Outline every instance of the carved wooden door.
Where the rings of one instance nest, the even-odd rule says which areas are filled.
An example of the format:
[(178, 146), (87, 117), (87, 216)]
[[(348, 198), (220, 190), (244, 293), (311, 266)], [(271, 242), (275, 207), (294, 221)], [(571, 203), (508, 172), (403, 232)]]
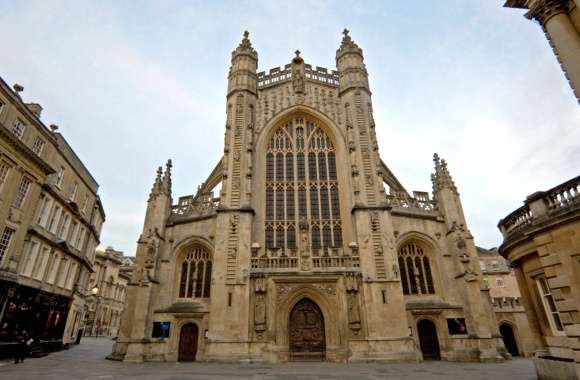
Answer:
[(325, 340), (324, 321), (322, 313), (318, 306), (314, 302), (309, 299), (303, 299), (296, 304), (290, 314), (289, 327), (290, 352), (291, 360), (325, 360)]
[(195, 361), (196, 354), (197, 350), (198, 340), (198, 327), (193, 323), (189, 323), (184, 325), (181, 329), (179, 343), (179, 361)]
[(435, 324), (429, 320), (421, 320), (417, 325), (420, 346), (423, 356), (424, 360), (440, 360), (440, 350), (436, 328)]

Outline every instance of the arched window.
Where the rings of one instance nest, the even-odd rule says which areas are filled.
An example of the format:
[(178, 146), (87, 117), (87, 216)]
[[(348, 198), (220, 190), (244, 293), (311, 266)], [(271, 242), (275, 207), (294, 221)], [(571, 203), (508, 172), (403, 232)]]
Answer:
[(204, 249), (200, 247), (194, 247), (187, 252), (183, 257), (180, 268), (179, 294), (179, 298), (210, 298), (211, 273), (212, 263), (210, 254)]
[(339, 191), (338, 187), (335, 149), (327, 134), (313, 121), (298, 117), (277, 128), (269, 142), (266, 156), (265, 246), (269, 249), (296, 249), (299, 220), (308, 225), (310, 246), (316, 255), (332, 248), (342, 247), (342, 225), (340, 217)]
[(398, 256), (398, 260), (403, 291), (404, 295), (415, 294), (419, 295), (426, 294), (435, 294), (430, 262), (422, 247), (414, 243), (407, 243), (399, 249)]

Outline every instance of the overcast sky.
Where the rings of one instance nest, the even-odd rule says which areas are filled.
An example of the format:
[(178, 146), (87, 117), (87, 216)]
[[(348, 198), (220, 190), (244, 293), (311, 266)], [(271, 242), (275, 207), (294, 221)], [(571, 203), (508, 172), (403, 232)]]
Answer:
[(432, 156), (435, 151), (445, 158), (461, 194), (468, 222), (478, 245), (491, 248), (502, 243), (496, 226), (499, 219), (520, 206), (528, 194), (552, 187), (580, 173), (580, 109), (539, 26), (523, 17), (523, 11), (503, 8), (503, 0), (363, 1), (221, 1), (112, 1), (0, 0), (0, 74), (6, 82), (24, 85), (24, 101), (41, 103), (44, 123), (57, 125), (98, 182), (107, 217), (100, 240), (132, 256), (142, 227), (146, 202), (157, 166), (172, 158), (174, 163), (173, 198), (192, 193), (211, 171), (223, 152), (226, 82), (231, 51), (237, 46), (246, 28), (259, 55), (260, 71), (289, 63), (298, 47), (307, 63), (333, 69), (343, 27), (350, 28), (352, 38), (363, 48), (370, 79), (381, 157), (408, 190), (431, 191)]

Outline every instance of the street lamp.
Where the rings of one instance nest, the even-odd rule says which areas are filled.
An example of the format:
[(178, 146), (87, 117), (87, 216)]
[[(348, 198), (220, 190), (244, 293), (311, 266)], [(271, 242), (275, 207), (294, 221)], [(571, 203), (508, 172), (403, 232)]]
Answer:
[(98, 307), (100, 299), (97, 296), (99, 291), (99, 287), (95, 287), (90, 290), (92, 294), (95, 299), (95, 309), (94, 313), (92, 330), (95, 336), (98, 337), (98, 332), (95, 328), (97, 320), (98, 312)]

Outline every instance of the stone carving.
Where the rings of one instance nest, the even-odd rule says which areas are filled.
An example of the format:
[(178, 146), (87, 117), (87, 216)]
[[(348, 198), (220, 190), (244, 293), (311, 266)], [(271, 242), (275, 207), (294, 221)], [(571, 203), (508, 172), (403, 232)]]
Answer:
[(372, 232), (378, 232), (380, 227), (379, 211), (372, 211), (370, 214), (370, 225)]
[(300, 70), (301, 69), (297, 69), (293, 74), (292, 85), (293, 85), (293, 89), (295, 93), (300, 94), (304, 93), (304, 79), (303, 75)]
[(355, 335), (359, 335), (358, 334), (361, 328), (360, 308), (359, 303), (358, 292), (347, 292), (348, 314), (349, 327)]
[(256, 277), (254, 280), (254, 290), (255, 294), (254, 313), (254, 328), (257, 334), (258, 339), (262, 339), (263, 337), (262, 333), (266, 330), (267, 313), (266, 306), (266, 293), (267, 289), (266, 278), (262, 276), (263, 277)]
[(545, 0), (541, 1), (537, 1), (524, 16), (529, 19), (533, 19), (538, 21), (543, 27), (549, 19), (558, 14), (567, 12), (567, 6), (564, 4), (567, 2), (560, 0)]

